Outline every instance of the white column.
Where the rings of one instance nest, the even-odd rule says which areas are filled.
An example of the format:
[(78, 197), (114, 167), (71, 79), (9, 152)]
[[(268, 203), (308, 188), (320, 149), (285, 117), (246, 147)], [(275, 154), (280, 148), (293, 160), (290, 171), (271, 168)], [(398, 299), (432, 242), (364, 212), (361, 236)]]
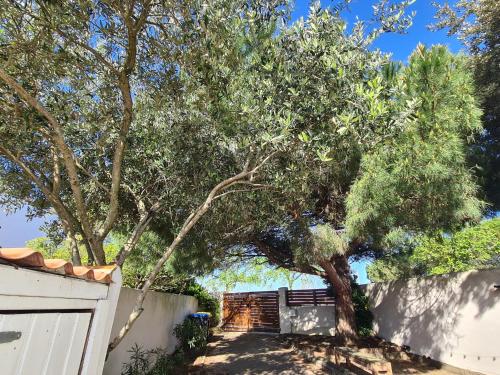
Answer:
[(81, 373), (83, 375), (98, 375), (102, 374), (112, 327), (117, 305), (122, 283), (122, 277), (120, 268), (118, 267), (112, 272), (112, 281), (109, 286), (107, 298), (98, 300), (94, 313), (91, 326), (86, 349), (84, 355), (83, 363)]
[(290, 317), (290, 309), (287, 305), (286, 300), (286, 296), (288, 289), (287, 287), (283, 287), (278, 289), (279, 299), (279, 307), (280, 329), (281, 334), (291, 333), (292, 329)]

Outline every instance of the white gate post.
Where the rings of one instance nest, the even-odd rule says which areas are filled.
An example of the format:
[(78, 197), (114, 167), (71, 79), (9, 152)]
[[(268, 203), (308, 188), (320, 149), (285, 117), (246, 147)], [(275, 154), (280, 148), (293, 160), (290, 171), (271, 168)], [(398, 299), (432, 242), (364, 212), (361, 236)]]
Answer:
[(292, 333), (292, 328), (290, 316), (290, 309), (287, 305), (287, 297), (286, 297), (288, 289), (287, 287), (282, 287), (278, 289), (279, 301), (279, 309), (280, 331), (281, 334)]

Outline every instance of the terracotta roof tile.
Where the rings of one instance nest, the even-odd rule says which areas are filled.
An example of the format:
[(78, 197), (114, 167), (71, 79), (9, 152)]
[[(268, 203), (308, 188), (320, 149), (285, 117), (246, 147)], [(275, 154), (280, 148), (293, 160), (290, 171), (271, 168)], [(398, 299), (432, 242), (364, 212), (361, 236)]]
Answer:
[(111, 283), (111, 274), (117, 265), (99, 266), (75, 266), (70, 262), (60, 259), (45, 259), (41, 253), (29, 248), (0, 248), (0, 259), (19, 266), (34, 269), (38, 269), (50, 272), (103, 283)]

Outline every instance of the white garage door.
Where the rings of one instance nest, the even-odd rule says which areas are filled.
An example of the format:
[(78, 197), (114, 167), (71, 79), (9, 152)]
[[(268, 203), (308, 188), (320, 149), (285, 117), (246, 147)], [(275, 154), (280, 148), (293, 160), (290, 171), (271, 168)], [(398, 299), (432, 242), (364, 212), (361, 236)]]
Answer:
[(7, 375), (74, 375), (78, 374), (90, 324), (92, 313), (88, 311), (55, 312), (33, 311), (0, 313), (0, 351), (1, 373)]

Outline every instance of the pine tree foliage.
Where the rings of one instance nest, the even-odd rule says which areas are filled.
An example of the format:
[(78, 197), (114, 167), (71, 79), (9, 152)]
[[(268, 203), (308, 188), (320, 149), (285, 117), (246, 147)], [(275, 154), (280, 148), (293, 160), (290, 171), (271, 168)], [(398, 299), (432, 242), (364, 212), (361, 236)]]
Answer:
[(354, 184), (347, 201), (348, 211), (346, 225), (351, 236), (369, 238), (379, 241), (393, 229), (398, 228), (408, 231), (431, 231), (438, 228), (451, 229), (468, 221), (479, 220), (484, 204), (476, 198), (478, 189), (466, 159), (466, 144), (481, 131), (480, 112), (476, 104), (471, 77), (466, 68), (463, 57), (451, 55), (442, 45), (427, 49), (420, 44), (410, 58), (408, 66), (400, 72), (401, 95), (396, 100), (403, 102), (414, 102), (415, 113), (408, 121), (404, 130), (399, 135), (380, 144), (376, 151), (365, 156), (361, 164), (361, 176)]
[(459, 0), (452, 4), (448, 3), (442, 4), (435, 3), (437, 10), (436, 16), (437, 22), (430, 27), (434, 29), (446, 29), (449, 35), (457, 36), (463, 43), (470, 55), (469, 64), (474, 73), (474, 78), (477, 88), (477, 93), (484, 111), (483, 120), (485, 130), (476, 140), (471, 148), (471, 162), (476, 164), (486, 197), (493, 205), (489, 208), (493, 211), (500, 209), (500, 160), (500, 8), (497, 0)]

